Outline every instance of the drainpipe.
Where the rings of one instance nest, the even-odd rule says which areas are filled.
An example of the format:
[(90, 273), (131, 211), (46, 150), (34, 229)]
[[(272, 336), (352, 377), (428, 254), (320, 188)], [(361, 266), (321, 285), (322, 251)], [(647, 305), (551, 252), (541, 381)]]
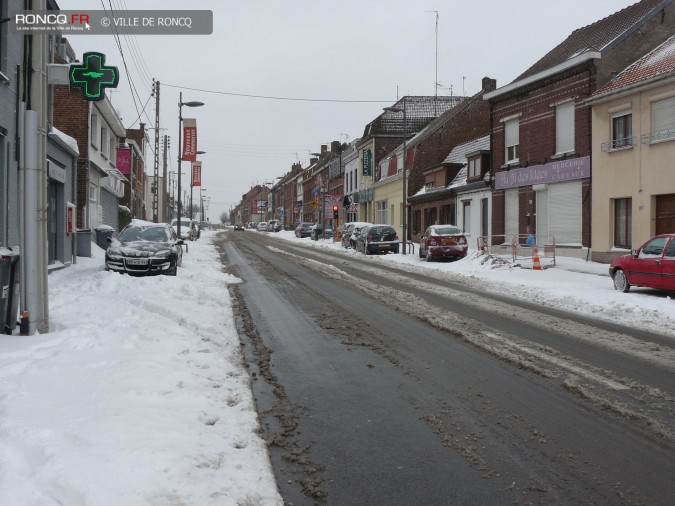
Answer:
[[(22, 316), (22, 332), (32, 336), (37, 331), (44, 333), (49, 332), (47, 264), (47, 191), (46, 158), (47, 87), (46, 72), (46, 44), (44, 34), (31, 34), (26, 37), (27, 45), (23, 50), (29, 52), (24, 59), (27, 86), (25, 98), (29, 101), (22, 106), (22, 133), (23, 137), (20, 170), (20, 212), (21, 294), (20, 300)], [(29, 10), (46, 11), (45, 0), (36, 0)], [(30, 110), (23, 109), (31, 106)]]

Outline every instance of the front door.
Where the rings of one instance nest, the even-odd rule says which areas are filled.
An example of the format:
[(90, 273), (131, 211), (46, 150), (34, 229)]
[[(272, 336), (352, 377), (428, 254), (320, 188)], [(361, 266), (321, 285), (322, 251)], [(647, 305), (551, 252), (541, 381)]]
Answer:
[(656, 228), (655, 235), (675, 232), (675, 194), (670, 194), (668, 195), (660, 195), (656, 197)]

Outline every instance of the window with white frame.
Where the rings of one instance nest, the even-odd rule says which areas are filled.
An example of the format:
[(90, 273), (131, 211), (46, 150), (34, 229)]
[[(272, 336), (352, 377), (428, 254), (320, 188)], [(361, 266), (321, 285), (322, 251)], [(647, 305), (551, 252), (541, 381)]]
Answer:
[(387, 201), (377, 201), (377, 223), (383, 224), (387, 224), (388, 220)]
[(633, 144), (632, 131), (632, 114), (629, 110), (623, 112), (612, 114), (612, 132), (611, 149), (617, 149), (627, 147), (631, 147)]
[(660, 140), (675, 139), (675, 97), (656, 101), (652, 103), (652, 131), (651, 140), (654, 141)]
[(514, 119), (505, 122), (504, 129), (505, 127), (505, 159), (507, 163), (513, 162), (517, 162), (519, 158), (519, 119)]
[(107, 158), (109, 151), (109, 139), (108, 130), (106, 127), (102, 127), (101, 130), (101, 142), (100, 146), (101, 150), (101, 155)]
[(481, 175), (481, 156), (473, 158), (468, 161), (468, 170), (467, 177), (471, 179), (479, 178)]
[(559, 154), (574, 152), (574, 102), (570, 101), (556, 106), (556, 153)]
[(91, 145), (95, 148), (99, 148), (99, 136), (100, 134), (98, 126), (98, 116), (95, 114), (91, 114), (91, 122), (90, 141)]
[(93, 202), (97, 201), (97, 191), (98, 189), (96, 185), (92, 183), (89, 183), (89, 189), (88, 196), (89, 200)]

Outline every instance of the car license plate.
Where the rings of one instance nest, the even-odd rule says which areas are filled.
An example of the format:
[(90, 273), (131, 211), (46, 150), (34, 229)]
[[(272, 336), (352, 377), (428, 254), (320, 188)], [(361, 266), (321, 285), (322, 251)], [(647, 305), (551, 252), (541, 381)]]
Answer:
[(127, 264), (130, 265), (147, 265), (148, 263), (148, 259), (144, 258), (129, 258), (131, 259), (127, 259)]

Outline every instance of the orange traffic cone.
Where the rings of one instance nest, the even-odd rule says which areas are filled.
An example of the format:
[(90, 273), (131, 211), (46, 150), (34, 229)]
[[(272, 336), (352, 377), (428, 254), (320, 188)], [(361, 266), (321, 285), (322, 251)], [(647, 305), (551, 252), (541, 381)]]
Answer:
[(538, 252), (538, 248), (536, 247), (534, 248), (533, 261), (533, 270), (542, 270), (542, 268), (539, 257)]

